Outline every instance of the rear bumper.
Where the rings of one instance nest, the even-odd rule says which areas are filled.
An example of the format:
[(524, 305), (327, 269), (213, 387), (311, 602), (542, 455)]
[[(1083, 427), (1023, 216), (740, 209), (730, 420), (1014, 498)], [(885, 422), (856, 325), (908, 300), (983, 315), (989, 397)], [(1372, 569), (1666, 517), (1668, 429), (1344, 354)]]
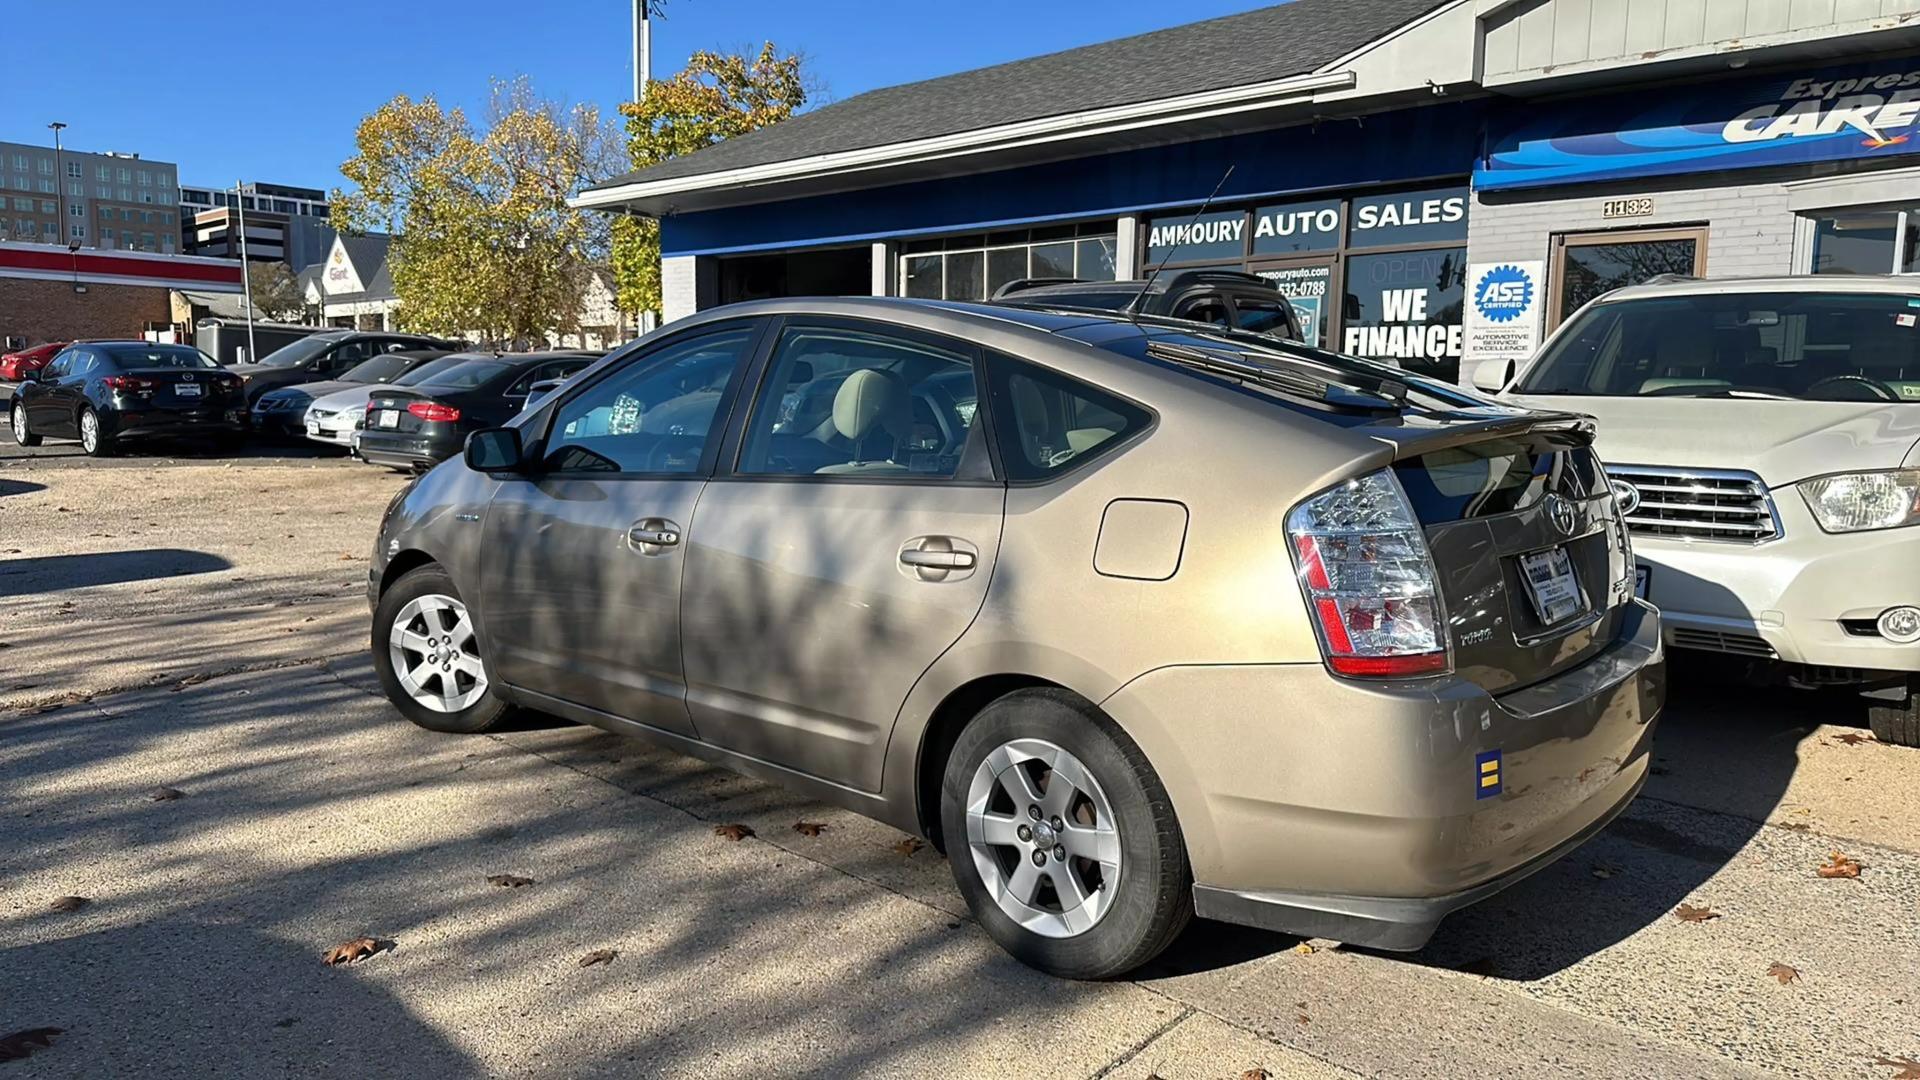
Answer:
[(1495, 892), (1565, 854), (1619, 813), (1645, 780), (1654, 725), (1665, 698), (1665, 661), (1657, 613), (1638, 602), (1627, 610), (1619, 637), (1593, 660), (1544, 682), (1496, 697), (1456, 676), (1396, 684), (1337, 679), (1318, 664), (1165, 668), (1132, 681), (1103, 706), (1139, 743), (1166, 784), (1188, 844), (1200, 914), (1229, 921), (1395, 949), (1418, 948), (1446, 913)]
[(384, 434), (364, 429), (359, 432), (358, 452), (361, 457), (371, 463), (395, 467), (431, 466), (454, 455), (459, 449), (457, 444), (446, 439), (432, 436), (399, 435)]
[(119, 410), (103, 415), (103, 431), (118, 439), (132, 439), (154, 437), (236, 434), (245, 432), (248, 428), (245, 410), (236, 405), (177, 410), (156, 409), (135, 411)]
[(281, 437), (304, 436), (304, 407), (295, 409), (264, 411), (257, 409), (250, 410), (249, 420), (254, 430), (266, 435)]

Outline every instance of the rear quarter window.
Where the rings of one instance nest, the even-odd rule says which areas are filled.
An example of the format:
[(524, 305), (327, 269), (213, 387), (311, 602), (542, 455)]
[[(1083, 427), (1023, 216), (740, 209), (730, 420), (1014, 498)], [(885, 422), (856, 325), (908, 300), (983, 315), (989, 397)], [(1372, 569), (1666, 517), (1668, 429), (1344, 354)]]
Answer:
[(989, 389), (1002, 468), (1008, 480), (1016, 482), (1040, 481), (1056, 477), (1112, 452), (1151, 424), (1153, 415), (1142, 406), (1064, 375), (1002, 356), (990, 354), (987, 365)]

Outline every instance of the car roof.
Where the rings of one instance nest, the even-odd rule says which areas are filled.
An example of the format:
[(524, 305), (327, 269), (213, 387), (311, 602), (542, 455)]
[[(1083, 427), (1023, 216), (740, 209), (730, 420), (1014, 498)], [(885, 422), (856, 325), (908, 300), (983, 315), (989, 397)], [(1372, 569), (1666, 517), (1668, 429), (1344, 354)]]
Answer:
[(1819, 294), (1879, 294), (1901, 296), (1920, 296), (1920, 278), (1897, 275), (1793, 275), (1710, 278), (1699, 279), (1674, 275), (1660, 276), (1644, 283), (1620, 288), (1603, 295), (1597, 302), (1606, 303), (1659, 297), (1772, 292)]

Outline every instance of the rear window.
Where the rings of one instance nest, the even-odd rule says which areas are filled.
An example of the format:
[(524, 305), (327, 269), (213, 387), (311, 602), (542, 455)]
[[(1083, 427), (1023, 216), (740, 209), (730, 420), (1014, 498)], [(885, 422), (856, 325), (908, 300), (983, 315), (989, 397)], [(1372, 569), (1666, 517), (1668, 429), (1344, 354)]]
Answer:
[(341, 381), (356, 383), (386, 383), (406, 372), (414, 359), (396, 354), (386, 354), (360, 363), (340, 376)]
[(1516, 388), (1520, 393), (1634, 397), (1776, 398), (1843, 401), (1920, 401), (1920, 297), (1809, 292), (1738, 292), (1625, 300), (1593, 305), (1554, 340)]
[(1507, 513), (1535, 504), (1552, 491), (1571, 498), (1587, 498), (1602, 491), (1602, 471), (1591, 449), (1574, 436), (1553, 435), (1495, 439), (1441, 450), (1397, 463), (1394, 469), (1420, 521), (1428, 525)]
[(406, 385), (429, 385), (440, 388), (465, 389), (476, 387), (507, 371), (512, 365), (504, 362), (481, 360), (468, 360), (438, 371), (427, 380), (409, 381)]
[(158, 346), (143, 349), (134, 347), (116, 346), (104, 350), (116, 365), (125, 370), (154, 369), (206, 369), (220, 366), (212, 358), (194, 348), (179, 346)]

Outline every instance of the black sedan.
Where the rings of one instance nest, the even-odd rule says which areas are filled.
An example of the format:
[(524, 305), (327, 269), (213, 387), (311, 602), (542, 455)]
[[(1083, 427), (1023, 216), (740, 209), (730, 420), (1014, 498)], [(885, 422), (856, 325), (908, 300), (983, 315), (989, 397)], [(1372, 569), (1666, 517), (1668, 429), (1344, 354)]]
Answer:
[(400, 469), (424, 469), (461, 452), (467, 434), (473, 430), (502, 425), (519, 411), (535, 383), (568, 377), (594, 361), (600, 354), (581, 352), (550, 352), (502, 356), (479, 355), (450, 367), (427, 382), (405, 388), (393, 387), (376, 389), (371, 396), (359, 436), (358, 453), (365, 461)]
[(101, 341), (72, 344), (15, 390), (9, 416), (15, 440), (23, 446), (35, 446), (44, 438), (77, 438), (88, 455), (109, 455), (122, 441), (145, 437), (200, 436), (235, 441), (247, 428), (242, 379), (222, 369), (210, 356), (190, 346), (154, 344), (138, 341)]
[(417, 349), (384, 354), (365, 361), (332, 379), (302, 383), (270, 390), (253, 400), (250, 417), (255, 431), (274, 436), (299, 437), (305, 434), (304, 421), (308, 406), (317, 399), (352, 387), (391, 383), (431, 361), (447, 355), (446, 351), (435, 349)]

